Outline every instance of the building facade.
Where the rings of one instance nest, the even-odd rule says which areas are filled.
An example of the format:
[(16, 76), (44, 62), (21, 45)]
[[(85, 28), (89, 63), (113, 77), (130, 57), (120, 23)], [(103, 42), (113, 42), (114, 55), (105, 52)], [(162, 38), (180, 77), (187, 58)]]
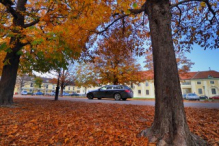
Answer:
[[(209, 97), (219, 94), (219, 72), (210, 70), (210, 71), (189, 72), (180, 76), (180, 81), (182, 94), (191, 93), (196, 93), (198, 96), (205, 95)], [(131, 87), (133, 91), (135, 99), (136, 98), (155, 98), (155, 91), (154, 86), (153, 73), (149, 71), (145, 71), (143, 75), (147, 77), (145, 81), (138, 84), (133, 84)], [(33, 93), (39, 91), (44, 92), (42, 93), (47, 94), (51, 92), (54, 92), (56, 88), (56, 84), (52, 84), (50, 81), (50, 78), (43, 78), (42, 77), (43, 81), (41, 88), (37, 87), (34, 86), (34, 79), (33, 77), (29, 77), (25, 82), (20, 91), (18, 86), (16, 86), (15, 91), (16, 94), (20, 94), (21, 91), (24, 90), (30, 93)], [(64, 88), (64, 92), (71, 93), (86, 94), (88, 91), (100, 88), (100, 86), (98, 87), (92, 87), (88, 88), (80, 87), (72, 85), (69, 85)]]

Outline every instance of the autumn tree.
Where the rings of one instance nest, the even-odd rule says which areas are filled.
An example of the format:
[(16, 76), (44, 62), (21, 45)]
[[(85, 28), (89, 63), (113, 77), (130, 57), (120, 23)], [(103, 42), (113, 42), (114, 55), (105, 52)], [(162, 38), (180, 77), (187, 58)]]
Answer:
[(41, 88), (43, 81), (44, 80), (40, 77), (35, 77), (34, 80), (34, 84), (37, 88)]
[[(1, 57), (4, 57), (3, 63), (0, 63), (2, 70), (0, 85), (0, 104), (13, 104), (13, 92), (16, 80), (17, 72), (20, 62), (26, 66), (20, 65), (23, 67), (30, 66), (29, 68), (31, 71), (31, 65), (35, 66), (36, 69), (44, 72), (50, 69), (48, 64), (54, 65), (58, 61), (67, 59), (62, 54), (63, 51), (69, 57), (76, 59), (80, 56), (81, 52), (86, 50), (85, 42), (89, 40), (90, 35), (95, 33), (87, 30), (93, 30), (105, 20), (109, 20), (109, 13), (106, 13), (101, 16), (97, 17), (99, 15), (99, 11), (94, 10), (101, 9), (107, 12), (111, 9), (106, 4), (106, 2), (86, 1), (82, 0), (72, 1), (73, 0), (67, 1), (63, 0), (59, 1), (53, 0), (48, 1), (40, 0), (36, 1), (32, 0), (0, 0), (0, 22), (0, 35), (2, 39), (1, 42), (0, 53)], [(33, 61), (37, 59), (39, 66)], [(47, 60), (46, 64), (43, 60)]]
[(200, 145), (206, 145), (206, 143), (199, 137), (191, 133), (187, 124), (186, 119), (181, 91), (177, 65), (175, 54), (175, 49), (191, 49), (193, 44), (198, 44), (205, 48), (219, 48), (218, 36), (219, 32), (218, 27), (218, 0), (191, 0), (193, 1), (185, 0), (148, 0), (146, 1), (117, 1), (114, 9), (118, 11), (112, 16), (112, 20), (105, 25), (100, 32), (107, 30), (116, 22), (125, 20), (125, 18), (131, 15), (134, 17), (142, 17), (141, 22), (135, 21), (136, 23), (140, 24), (149, 22), (149, 29), (148, 29), (150, 36), (153, 55), (154, 73), (155, 97), (155, 114), (154, 121), (151, 127), (145, 130), (143, 130), (139, 136), (148, 136), (151, 141), (156, 141), (158, 145), (176, 145), (174, 146), (183, 145), (191, 146)]
[[(176, 60), (179, 74), (184, 74), (190, 71), (190, 69), (194, 63), (189, 59), (185, 56), (183, 52), (176, 52)], [(154, 67), (153, 64), (153, 56), (151, 51), (147, 51), (146, 53), (145, 62), (144, 60), (145, 65), (144, 67), (153, 72)]]
[(138, 72), (140, 72), (141, 68), (134, 57), (133, 50), (135, 50), (135, 44), (132, 39), (130, 35), (131, 35), (129, 31), (123, 32), (122, 29), (116, 28), (104, 38), (98, 42), (98, 47), (96, 51), (96, 56), (94, 60), (93, 69), (92, 67), (93, 72), (95, 72), (99, 79), (102, 84), (106, 84), (111, 83), (115, 85), (120, 84), (128, 84), (135, 83), (143, 81)]
[[(187, 124), (183, 103), (176, 60), (174, 49), (191, 49), (193, 44), (198, 44), (204, 48), (219, 48), (218, 11), (218, 0), (153, 0), (141, 1), (143, 0), (109, 1), (65, 1), (70, 3), (64, 4), (60, 1), (43, 1), (39, 0), (39, 2), (23, 0), (13, 1), (7, 0), (0, 0), (1, 18), (1, 36), (6, 37), (3, 49), (6, 54), (4, 61), (1, 81), (0, 84), (0, 104), (9, 104), (13, 102), (13, 92), (16, 79), (16, 74), (21, 53), (20, 50), (30, 42), (39, 50), (45, 50), (45, 56), (50, 54), (50, 52), (54, 52), (53, 48), (58, 42), (58, 38), (65, 38), (68, 46), (76, 52), (80, 53), (85, 42), (92, 38), (88, 37), (94, 33), (100, 34), (116, 25), (120, 20), (123, 27), (127, 19), (136, 28), (142, 26), (142, 30), (151, 42), (153, 54), (154, 67), (155, 101), (155, 115), (153, 125), (147, 130), (143, 130), (141, 136), (149, 136), (151, 140), (157, 141), (159, 145), (205, 145), (205, 142), (198, 137), (191, 133)], [(61, 52), (62, 48), (56, 47), (56, 52)], [(54, 45), (46, 45), (48, 43)], [(53, 39), (48, 39), (58, 36)], [(146, 44), (149, 41), (145, 40)], [(29, 47), (30, 50), (34, 47)]]
[(99, 84), (99, 79), (97, 75), (93, 70), (93, 64), (91, 63), (86, 63), (82, 62), (84, 63), (80, 63), (76, 66), (75, 75), (75, 79), (74, 84), (79, 87), (84, 87), (85, 89), (85, 93), (86, 95), (87, 88), (96, 86)]

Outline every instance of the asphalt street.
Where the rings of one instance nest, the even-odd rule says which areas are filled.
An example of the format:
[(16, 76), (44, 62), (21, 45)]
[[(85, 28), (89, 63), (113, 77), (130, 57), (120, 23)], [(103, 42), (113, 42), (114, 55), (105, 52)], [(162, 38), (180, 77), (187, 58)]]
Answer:
[[(59, 97), (59, 100), (63, 100), (72, 101), (81, 102), (96, 103), (121, 104), (125, 104), (140, 105), (144, 105), (153, 106), (155, 105), (155, 101), (151, 100), (137, 100), (133, 99), (131, 100), (127, 99), (126, 101), (116, 101), (113, 99), (106, 98), (101, 100), (96, 99), (90, 100), (86, 98), (82, 98), (78, 97), (79, 98), (63, 97)], [(185, 101), (184, 104), (185, 107), (202, 108), (208, 108), (215, 109), (219, 109), (219, 102), (211, 102), (213, 101), (206, 102), (202, 101), (192, 102)], [(15, 98), (34, 98), (39, 99), (54, 100), (54, 97), (52, 96), (40, 96), (18, 95), (14, 95)]]

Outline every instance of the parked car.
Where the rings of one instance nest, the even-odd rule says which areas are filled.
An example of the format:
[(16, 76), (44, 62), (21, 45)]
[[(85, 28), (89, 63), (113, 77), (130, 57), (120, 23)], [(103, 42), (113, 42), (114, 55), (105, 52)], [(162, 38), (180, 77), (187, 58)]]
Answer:
[(203, 95), (199, 97), (200, 99), (204, 100), (208, 99), (208, 96), (204, 95)]
[(55, 94), (55, 92), (51, 92), (47, 95), (54, 96)]
[(200, 99), (198, 95), (194, 93), (189, 93), (186, 95), (186, 99), (189, 100), (199, 100)]
[(70, 96), (79, 96), (81, 95), (77, 93), (74, 93), (70, 94)]
[(27, 95), (28, 93), (28, 92), (24, 90), (24, 91), (21, 92), (21, 95)]
[(70, 94), (66, 92), (62, 92), (64, 93), (61, 95), (66, 96), (70, 96)]
[(99, 98), (97, 99), (106, 98), (114, 98), (116, 100), (126, 100), (128, 98), (132, 98), (133, 96), (133, 91), (128, 86), (122, 85), (107, 85), (105, 86), (104, 86), (96, 90), (90, 91), (87, 93), (87, 97), (88, 99)]
[(39, 91), (35, 93), (33, 94), (35, 95), (45, 95), (41, 92)]
[(209, 99), (214, 99), (212, 100), (216, 99), (219, 99), (219, 95), (214, 95), (216, 96), (209, 97)]

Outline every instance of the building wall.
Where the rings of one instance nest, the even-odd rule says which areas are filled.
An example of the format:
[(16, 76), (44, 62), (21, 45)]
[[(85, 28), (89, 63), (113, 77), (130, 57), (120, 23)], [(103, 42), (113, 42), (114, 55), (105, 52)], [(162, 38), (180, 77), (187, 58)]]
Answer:
[[(202, 95), (206, 95), (209, 97), (219, 94), (219, 78), (209, 78), (207, 79), (198, 79), (186, 80), (182, 80), (180, 81), (181, 85), (182, 94), (189, 93), (195, 93), (200, 96)], [(134, 94), (134, 97), (139, 98), (154, 98), (155, 96), (154, 84), (153, 80), (148, 80), (138, 84), (134, 84), (132, 89)], [(22, 86), (22, 90), (25, 90), (30, 93), (40, 91), (46, 94), (56, 90), (56, 84), (48, 83), (43, 83), (41, 88), (31, 86), (32, 81), (27, 81), (23, 87)], [(64, 90), (64, 92), (71, 93), (75, 93), (84, 94), (88, 92), (89, 91), (94, 90), (100, 88), (100, 86), (86, 88), (82, 87), (72, 86), (73, 85), (69, 86), (66, 86)], [(14, 91), (15, 93), (20, 94), (18, 88), (17, 85)]]

